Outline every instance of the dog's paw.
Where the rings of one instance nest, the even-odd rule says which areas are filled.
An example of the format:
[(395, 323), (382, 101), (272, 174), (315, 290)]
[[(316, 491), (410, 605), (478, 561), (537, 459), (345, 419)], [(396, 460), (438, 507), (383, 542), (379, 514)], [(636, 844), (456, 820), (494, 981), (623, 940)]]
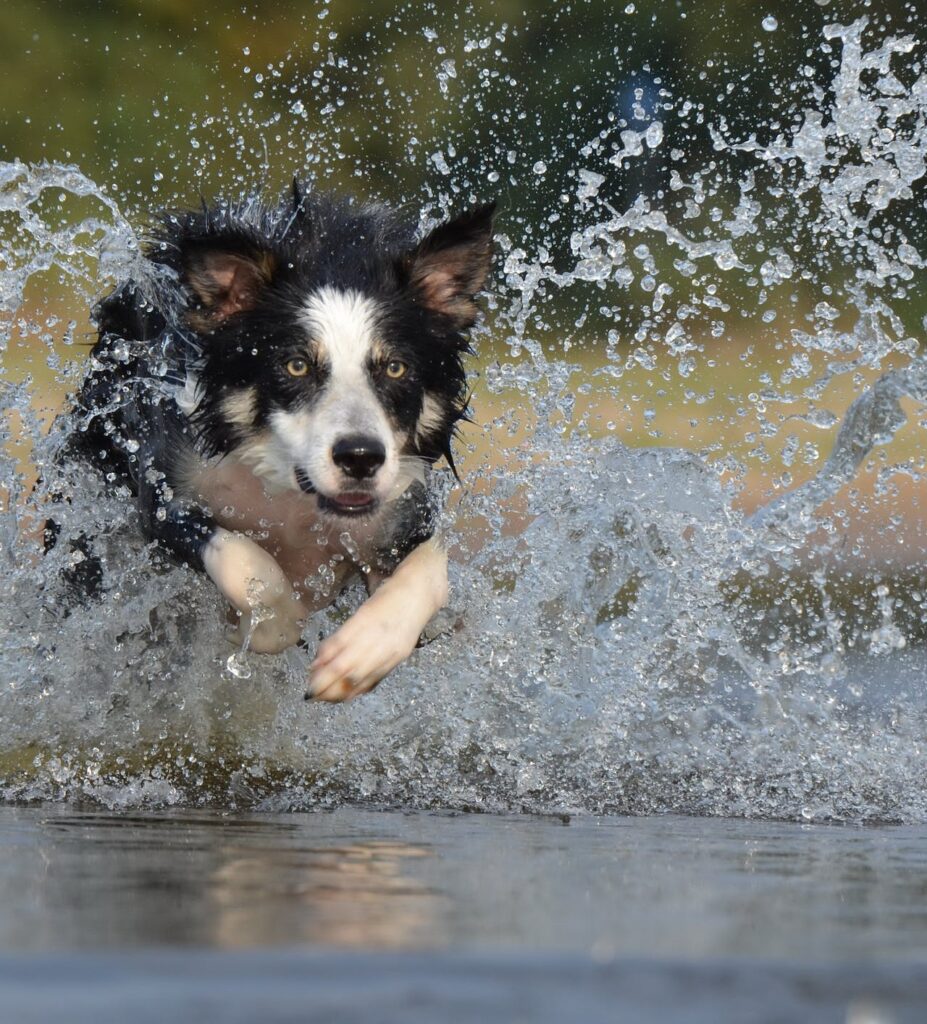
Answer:
[(330, 702), (340, 702), (370, 691), (391, 671), (413, 652), (419, 637), (418, 630), (412, 628), (392, 602), (378, 603), (372, 600), (366, 603), (338, 630), (319, 646), (316, 657), (311, 666), (307, 697)]

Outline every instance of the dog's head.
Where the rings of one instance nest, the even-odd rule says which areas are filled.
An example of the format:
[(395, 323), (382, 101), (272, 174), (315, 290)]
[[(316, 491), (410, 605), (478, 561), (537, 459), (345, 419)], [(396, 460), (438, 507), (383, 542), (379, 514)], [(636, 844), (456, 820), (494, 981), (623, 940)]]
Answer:
[(225, 207), (169, 218), (149, 254), (174, 268), (185, 290), (187, 323), (196, 331), (203, 357), (197, 373), (194, 420), (210, 453), (235, 453), (272, 486), (297, 488), (315, 496), (322, 511), (335, 516), (371, 515), (421, 474), (421, 464), (450, 454), (451, 435), (467, 404), (462, 354), (468, 349), (466, 334), (479, 315), (475, 297), (485, 284), (491, 262), (493, 205), (481, 206), (437, 226), (420, 241), (389, 211), (301, 193), (295, 186), (292, 198), (274, 210), (253, 205)]

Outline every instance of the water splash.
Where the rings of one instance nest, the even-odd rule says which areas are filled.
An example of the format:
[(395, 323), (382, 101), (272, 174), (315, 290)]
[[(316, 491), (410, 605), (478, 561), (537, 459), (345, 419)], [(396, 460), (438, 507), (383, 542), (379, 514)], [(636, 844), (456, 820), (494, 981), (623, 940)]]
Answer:
[[(546, 224), (561, 223), (570, 259), (559, 267), (550, 236), (502, 237), (502, 280), (492, 320), (508, 351), (483, 372), (484, 394), (502, 411), (492, 429), (517, 441), (470, 458), (469, 484), (450, 504), (455, 536), (451, 625), (368, 699), (331, 709), (302, 701), (308, 656), (295, 650), (274, 659), (229, 650), (220, 599), (202, 577), (164, 562), (139, 538), (127, 500), (53, 460), (69, 423), (44, 433), (30, 379), (0, 389), (7, 496), (0, 519), (4, 582), (13, 598), (0, 607), (0, 788), (7, 799), (91, 798), (114, 806), (183, 802), (306, 808), (348, 800), (489, 810), (679, 811), (818, 819), (927, 819), (919, 752), (925, 738), (917, 633), (900, 606), (924, 602), (919, 589), (848, 579), (839, 530), (823, 508), (903, 426), (906, 400), (927, 400), (927, 369), (899, 308), (924, 261), (901, 225), (925, 174), (927, 76), (899, 62), (914, 46), (908, 37), (868, 40), (864, 21), (827, 28), (822, 41), (840, 60), (829, 86), (811, 85), (812, 102), (738, 140), (721, 118), (710, 127), (716, 158), (709, 167), (673, 171), (668, 194), (642, 193), (620, 210), (607, 197), (610, 178), (668, 145), (661, 120), (624, 128), (611, 146), (608, 125), (582, 148), (575, 189)], [(85, 305), (138, 268), (137, 237), (115, 203), (72, 167), (0, 165), (0, 211), (11, 217), (0, 280), (4, 342), (14, 336), (30, 282), (53, 268)], [(626, 406), (638, 372), (681, 382), (688, 403), (703, 401), (693, 382), (713, 362), (702, 333), (728, 338), (738, 311), (760, 338), (781, 348), (785, 370), (754, 393), (728, 396), (758, 416), (756, 447), (736, 460), (722, 445), (696, 455), (677, 448), (627, 449), (594, 423)], [(745, 515), (736, 483), (794, 417), (767, 415), (778, 404), (817, 430), (837, 430), (818, 472), (762, 508)], [(543, 336), (547, 302), (555, 290), (609, 321), (598, 353), (564, 361)], [(83, 561), (79, 535), (92, 535), (104, 570), (100, 603), (69, 604), (60, 582)], [(798, 281), (815, 292), (810, 331), (781, 325), (782, 294)], [(59, 544), (42, 559), (29, 535), (49, 511), (62, 528)], [(309, 623), (309, 637), (327, 633), (361, 598), (354, 591)], [(854, 399), (840, 419), (821, 400), (840, 380), (851, 380)], [(33, 493), (26, 464), (9, 447), (25, 437), (44, 483)], [(459, 66), (444, 58), (435, 67), (444, 94), (462, 88)], [(785, 467), (816, 452), (791, 435), (780, 452)], [(455, 152), (446, 145), (432, 159), (441, 178), (453, 176)], [(73, 384), (77, 368), (62, 369), (49, 349), (53, 369)], [(881, 481), (916, 468), (883, 465)], [(661, 413), (648, 406), (643, 420), (657, 429)]]

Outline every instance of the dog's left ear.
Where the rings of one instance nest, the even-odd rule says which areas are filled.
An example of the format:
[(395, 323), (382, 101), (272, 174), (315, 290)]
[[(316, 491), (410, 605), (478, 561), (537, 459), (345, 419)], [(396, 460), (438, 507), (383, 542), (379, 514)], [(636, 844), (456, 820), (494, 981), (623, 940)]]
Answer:
[(436, 227), (417, 245), (408, 258), (406, 265), (410, 283), (422, 304), (432, 311), (447, 317), (459, 331), (468, 328), (475, 323), (478, 313), (475, 297), (483, 288), (490, 269), (492, 254), (492, 222), (496, 204), (490, 203), (470, 210)]

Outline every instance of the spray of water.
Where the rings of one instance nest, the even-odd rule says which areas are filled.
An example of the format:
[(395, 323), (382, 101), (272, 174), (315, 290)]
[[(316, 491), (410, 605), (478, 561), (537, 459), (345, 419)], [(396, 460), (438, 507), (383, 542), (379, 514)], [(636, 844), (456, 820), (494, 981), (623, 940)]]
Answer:
[[(491, 326), (501, 355), (487, 366), (476, 388), (500, 415), (490, 429), (512, 443), (470, 453), (467, 485), (451, 497), (453, 625), (402, 667), (372, 697), (338, 708), (304, 703), (307, 654), (229, 657), (220, 599), (201, 576), (166, 563), (140, 539), (128, 501), (54, 459), (74, 417), (44, 426), (31, 378), (1, 388), (5, 501), (0, 518), (0, 554), (6, 599), (0, 605), (0, 792), (7, 799), (88, 798), (116, 806), (177, 802), (307, 808), (349, 800), (490, 810), (711, 813), (820, 819), (927, 820), (920, 751), (927, 740), (917, 666), (890, 584), (869, 588), (870, 617), (848, 615), (842, 521), (826, 507), (905, 423), (908, 400), (927, 401), (927, 366), (899, 310), (923, 262), (900, 217), (921, 186), (927, 157), (927, 76), (906, 60), (915, 43), (906, 37), (869, 38), (865, 20), (828, 28), (819, 44), (834, 56), (834, 76), (783, 119), (738, 138), (720, 117), (708, 125), (715, 155), (709, 166), (673, 172), (668, 190), (644, 191), (621, 210), (605, 198), (610, 180), (667, 145), (661, 119), (642, 112), (632, 128), (609, 122), (581, 148), (572, 187), (543, 223), (569, 242), (565, 265), (542, 230), (504, 236)], [(60, 358), (61, 332), (29, 323), (22, 310), (30, 283), (53, 271), (86, 306), (122, 278), (141, 274), (137, 237), (117, 204), (73, 167), (0, 164), (0, 209), (7, 229), (0, 292), (4, 344), (18, 334), (48, 345), (57, 379), (73, 388), (81, 368)], [(714, 369), (701, 329), (723, 338), (738, 312), (758, 338), (779, 350), (784, 371), (751, 395), (730, 392), (731, 405), (751, 405), (759, 424), (757, 444), (739, 464), (725, 447), (628, 449), (615, 439), (613, 426), (642, 372), (678, 387), (697, 410), (699, 373)], [(835, 434), (829, 456), (786, 436), (780, 459), (789, 468), (801, 450), (814, 470), (800, 486), (784, 471), (779, 496), (748, 516), (737, 493), (750, 457), (761, 461), (788, 418), (767, 411), (795, 405), (803, 422)], [(556, 355), (544, 338), (545, 306), (556, 292), (607, 321), (593, 359), (564, 341)], [(102, 599), (75, 607), (62, 591), (61, 576), (86, 556), (70, 540), (91, 535), (103, 566)], [(782, 325), (781, 298), (798, 283), (815, 295), (810, 329)], [(354, 591), (309, 623), (310, 638), (328, 632), (361, 598)], [(50, 512), (61, 526), (61, 540), (45, 558), (36, 555), (35, 523)], [(840, 381), (850, 382), (853, 399), (840, 423), (821, 400)], [(443, 94), (455, 87), (458, 68), (444, 59), (437, 75)], [(441, 150), (432, 159), (441, 176), (455, 154)], [(883, 465), (880, 482), (917, 469)], [(170, 365), (151, 370), (171, 388)]]

